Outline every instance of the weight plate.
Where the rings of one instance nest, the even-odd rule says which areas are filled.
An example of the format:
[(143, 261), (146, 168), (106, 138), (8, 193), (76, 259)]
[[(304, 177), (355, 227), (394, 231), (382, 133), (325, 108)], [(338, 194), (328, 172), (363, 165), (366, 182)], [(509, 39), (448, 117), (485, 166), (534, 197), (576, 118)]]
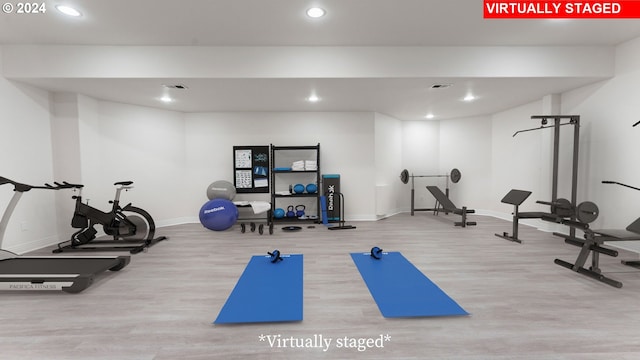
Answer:
[(400, 175), (400, 180), (403, 182), (401, 183), (407, 184), (409, 180), (409, 173), (407, 169), (403, 169)]
[(450, 174), (450, 178), (453, 183), (457, 183), (460, 181), (461, 177), (461, 173), (457, 168), (453, 168), (455, 169), (452, 169)]
[(551, 210), (556, 216), (564, 218), (571, 217), (573, 214), (573, 206), (572, 206), (570, 201), (566, 199), (562, 198), (560, 198), (556, 200), (555, 205), (552, 205)]
[(283, 229), (281, 230), (286, 231), (298, 231), (302, 229), (302, 227), (298, 226), (285, 226), (281, 228)]
[(576, 209), (576, 216), (579, 221), (583, 223), (590, 223), (596, 220), (599, 215), (599, 209), (595, 203), (588, 201), (586, 201), (579, 204)]

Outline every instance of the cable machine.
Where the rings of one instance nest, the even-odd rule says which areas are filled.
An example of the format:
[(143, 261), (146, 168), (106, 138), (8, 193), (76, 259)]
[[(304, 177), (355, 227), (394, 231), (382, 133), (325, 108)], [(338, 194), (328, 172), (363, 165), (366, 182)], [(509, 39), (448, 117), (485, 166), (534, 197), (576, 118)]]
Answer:
[[(577, 193), (578, 171), (579, 143), (580, 119), (580, 115), (533, 115), (530, 119), (538, 119), (542, 122), (540, 127), (522, 130), (515, 132), (513, 138), (520, 133), (549, 128), (553, 128), (554, 132), (553, 151), (552, 188), (552, 198), (550, 202), (539, 201), (537, 202), (551, 206), (551, 213), (557, 214), (561, 212), (570, 217), (571, 221), (576, 221), (577, 217)], [(561, 126), (572, 125), (573, 127), (572, 166), (571, 189), (571, 199), (567, 205), (566, 200), (558, 198), (559, 159), (560, 143), (560, 134)], [(570, 226), (570, 236), (575, 237), (575, 228)]]

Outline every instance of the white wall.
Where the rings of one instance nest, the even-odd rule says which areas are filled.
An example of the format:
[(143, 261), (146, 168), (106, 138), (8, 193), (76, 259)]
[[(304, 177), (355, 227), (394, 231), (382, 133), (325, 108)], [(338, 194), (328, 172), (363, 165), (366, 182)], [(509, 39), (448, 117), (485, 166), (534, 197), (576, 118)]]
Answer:
[(470, 209), (474, 209), (479, 213), (486, 208), (486, 204), (492, 200), (489, 191), (492, 181), (491, 147), (492, 141), (491, 122), (489, 117), (476, 117), (454, 120), (442, 121), (440, 125), (440, 150), (439, 173), (444, 174), (450, 173), (451, 169), (456, 168), (461, 172), (462, 176), (460, 182), (450, 185), (450, 199), (459, 207), (466, 206)]
[(640, 38), (621, 45), (617, 49), (617, 58), (616, 77), (610, 80), (565, 93), (562, 97), (562, 107), (564, 112), (582, 114), (582, 119), (580, 171), (581, 176), (580, 199), (595, 201), (600, 209), (600, 218), (594, 223), (594, 227), (623, 228), (640, 216), (640, 192), (619, 186), (602, 184), (601, 180), (613, 180), (640, 188), (640, 169), (637, 165), (640, 161), (640, 126), (632, 127), (640, 118), (638, 110), (638, 86), (640, 79)]
[[(41, 185), (52, 180), (51, 137), (48, 93), (32, 87), (11, 82), (0, 76), (0, 175), (15, 181), (35, 185)], [(19, 253), (38, 246), (43, 243), (50, 243), (57, 240), (56, 219), (56, 210), (54, 204), (54, 191), (33, 190), (24, 194), (17, 207), (8, 225), (2, 246), (4, 249)], [(4, 213), (5, 208), (13, 194), (12, 185), (1, 185), (0, 190), (0, 212)]]
[(389, 216), (397, 213), (403, 210), (403, 206), (402, 197), (404, 186), (399, 179), (399, 175), (402, 169), (402, 122), (387, 115), (375, 113), (375, 154), (374, 154), (376, 173), (376, 217), (382, 217)]
[(182, 113), (97, 100), (80, 95), (78, 105), (81, 179), (75, 180), (84, 184), (83, 197), (90, 200), (90, 205), (105, 211), (109, 209), (108, 201), (113, 199), (115, 191), (114, 182), (129, 180), (134, 181), (134, 189), (122, 194), (121, 201), (124, 206), (130, 202), (148, 211), (159, 226), (183, 222), (187, 212), (184, 197), (186, 182), (184, 121)]
[(535, 199), (542, 200), (551, 196), (544, 189), (543, 183), (551, 183), (550, 171), (551, 165), (548, 155), (551, 150), (547, 148), (542, 148), (546, 132), (552, 132), (552, 129), (521, 133), (514, 137), (513, 135), (518, 131), (538, 127), (540, 123), (531, 119), (531, 115), (540, 115), (542, 106), (541, 102), (534, 102), (520, 107), (493, 115), (491, 120), (492, 134), (492, 182), (491, 187), (492, 201), (487, 205), (487, 209), (498, 212), (508, 212), (512, 211), (512, 206), (499, 203), (503, 196), (512, 189), (528, 190), (533, 192), (532, 197), (522, 205), (521, 211), (541, 211), (545, 209), (535, 205)]
[[(78, 117), (78, 100), (80, 95), (68, 93), (51, 93), (50, 97), (52, 154), (53, 174), (54, 181), (66, 181), (76, 183), (81, 183), (81, 153)], [(69, 190), (55, 192), (55, 202), (57, 218), (58, 232), (61, 237), (60, 241), (68, 239), (74, 231), (70, 226), (71, 219), (74, 209), (74, 203), (71, 198), (76, 192)]]
[[(440, 121), (404, 121), (402, 125), (402, 168), (408, 170), (409, 174), (418, 175), (424, 175), (441, 174), (440, 169)], [(415, 178), (415, 208), (426, 208), (433, 207), (434, 203), (433, 199), (426, 189), (425, 185), (439, 185), (444, 189), (445, 182), (444, 179), (434, 178)], [(411, 179), (409, 183), (402, 185), (401, 203), (406, 212), (410, 210), (410, 201)], [(400, 176), (400, 171), (397, 171), (396, 176)]]

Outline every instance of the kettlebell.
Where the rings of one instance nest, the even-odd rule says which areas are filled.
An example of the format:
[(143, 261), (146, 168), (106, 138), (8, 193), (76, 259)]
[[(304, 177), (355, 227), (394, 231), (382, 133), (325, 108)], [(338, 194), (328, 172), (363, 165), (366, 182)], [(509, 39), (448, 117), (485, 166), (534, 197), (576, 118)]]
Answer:
[(296, 217), (298, 217), (299, 218), (304, 216), (305, 214), (305, 205), (298, 205), (295, 207), (296, 211)]
[(287, 207), (287, 211), (286, 215), (288, 218), (292, 218), (296, 216), (294, 211), (294, 207), (295, 206), (291, 205)]

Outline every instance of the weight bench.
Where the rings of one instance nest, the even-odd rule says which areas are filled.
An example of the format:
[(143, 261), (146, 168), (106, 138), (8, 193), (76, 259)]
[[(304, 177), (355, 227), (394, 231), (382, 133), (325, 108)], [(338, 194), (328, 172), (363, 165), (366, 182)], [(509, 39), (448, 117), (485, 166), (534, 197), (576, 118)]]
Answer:
[[(542, 212), (519, 212), (519, 206), (530, 196), (532, 192), (523, 190), (511, 189), (500, 202), (509, 204), (514, 206), (513, 219), (513, 231), (511, 236), (506, 232), (499, 234), (494, 234), (501, 238), (515, 242), (522, 243), (518, 236), (519, 219), (540, 219), (545, 221), (563, 224), (569, 224), (569, 220), (566, 219), (572, 214), (566, 211), (566, 207), (570, 206), (570, 203), (566, 200), (555, 205), (551, 202), (539, 201), (536, 202), (540, 204), (550, 205), (555, 208), (558, 213)], [(578, 222), (574, 224), (580, 225)]]
[(467, 214), (475, 213), (475, 210), (467, 209), (467, 207), (458, 208), (437, 186), (426, 186), (429, 192), (433, 195), (436, 200), (435, 211), (436, 215), (441, 207), (445, 212), (450, 212), (462, 216), (462, 220), (459, 222), (455, 222), (454, 225), (463, 227), (476, 225), (476, 222), (471, 221), (467, 221)]
[(509, 204), (514, 206), (512, 235), (510, 235), (506, 232), (499, 234), (494, 234), (497, 236), (504, 239), (515, 242), (522, 243), (518, 236), (519, 219), (542, 219), (548, 221), (552, 221), (556, 222), (557, 217), (554, 214), (545, 212), (519, 212), (519, 206), (530, 196), (532, 192), (524, 190), (511, 189), (504, 197), (501, 201), (503, 203)]
[[(640, 241), (640, 217), (623, 230), (619, 229), (583, 229), (585, 233), (585, 239), (580, 239), (564, 235), (565, 242), (572, 245), (580, 247), (581, 249), (576, 260), (573, 264), (559, 259), (555, 259), (555, 263), (562, 266), (579, 273), (593, 278), (597, 280), (618, 288), (622, 288), (622, 283), (616, 280), (607, 277), (602, 274), (599, 265), (599, 255), (604, 254), (614, 257), (618, 257), (618, 251), (604, 247), (603, 246), (605, 242), (625, 241)], [(622, 264), (634, 267), (640, 269), (640, 261), (624, 261), (623, 259)], [(589, 269), (584, 268), (585, 262), (591, 253), (592, 264)]]

